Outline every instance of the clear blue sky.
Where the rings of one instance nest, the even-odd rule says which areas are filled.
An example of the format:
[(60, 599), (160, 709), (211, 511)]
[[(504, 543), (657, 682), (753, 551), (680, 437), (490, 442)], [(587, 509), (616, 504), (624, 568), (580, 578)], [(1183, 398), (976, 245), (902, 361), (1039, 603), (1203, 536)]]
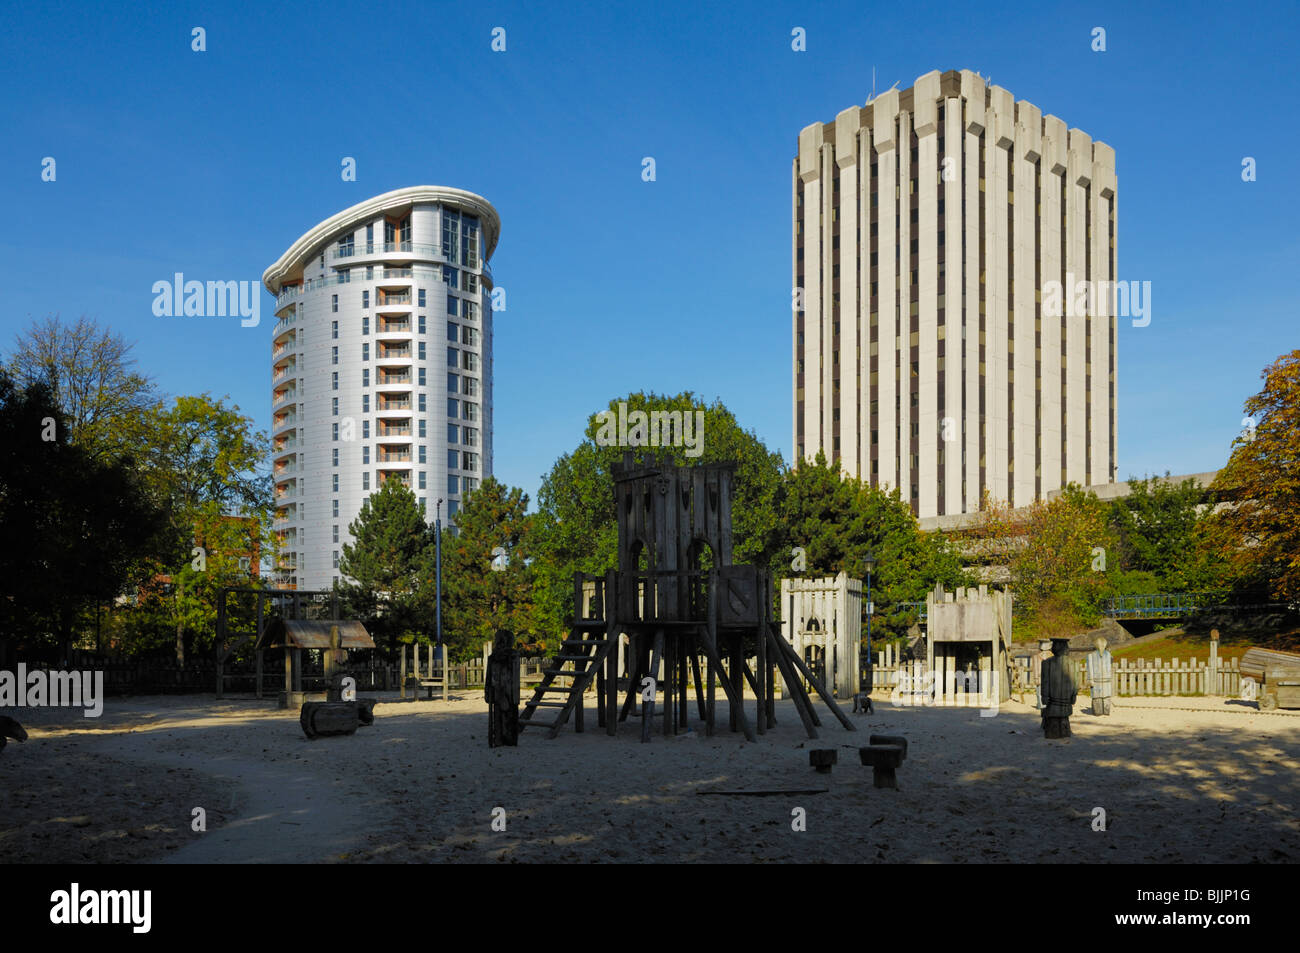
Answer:
[[(1119, 325), (1119, 475), (1219, 468), (1265, 363), (1300, 344), (1296, 294), (1300, 176), (1297, 4), (1179, 4), (1139, 12), (1118, 4), (762, 4), (746, 8), (662, 2), (643, 4), (162, 4), (151, 10), (69, 4), (9, 6), (0, 45), (5, 81), (0, 97), (0, 290), (0, 349), (35, 316), (89, 314), (135, 341), (139, 363), (167, 393), (226, 393), (265, 430), (269, 426), (271, 299), (264, 293), (260, 328), (241, 328), (238, 319), (155, 318), (151, 285), (180, 271), (196, 279), (254, 280), (309, 226), (371, 195), (414, 184), (445, 184), (482, 193), (500, 210), (504, 229), (492, 267), (509, 306), (495, 321), (496, 475), (532, 494), (555, 458), (577, 444), (587, 416), (618, 395), (641, 389), (719, 397), (766, 442), (790, 459), (790, 165), (799, 129), (869, 97), (873, 65), (881, 90), (934, 69), (971, 68), (1117, 150), (1120, 278), (1153, 282), (1151, 326)], [(358, 159), (358, 182), (340, 181), (341, 157)], [(656, 157), (657, 182), (641, 181), (641, 157)], [(41, 182), (42, 157), (57, 159), (57, 182)], [(1242, 157), (1256, 157), (1258, 181), (1241, 181)], [(1107, 52), (1090, 50), (1092, 27), (1107, 29)], [(791, 51), (793, 27), (806, 28), (808, 52)], [(207, 52), (191, 51), (193, 26), (206, 28)], [(489, 49), (495, 26), (506, 28), (507, 52)]]

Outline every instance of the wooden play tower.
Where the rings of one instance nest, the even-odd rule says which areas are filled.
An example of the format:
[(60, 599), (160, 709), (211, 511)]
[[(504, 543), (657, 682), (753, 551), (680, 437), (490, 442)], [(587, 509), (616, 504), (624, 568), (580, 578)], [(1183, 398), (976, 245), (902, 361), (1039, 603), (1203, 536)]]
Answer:
[[(575, 618), (570, 634), (521, 713), (520, 727), (543, 727), (552, 739), (572, 716), (575, 731), (583, 731), (583, 694), (595, 680), (599, 724), (610, 734), (640, 705), (642, 741), (649, 741), (656, 707), (661, 711), (665, 736), (686, 730), (689, 718), (688, 671), (694, 685), (698, 712), (708, 735), (714, 734), (716, 686), (720, 683), (728, 702), (730, 730), (741, 730), (749, 740), (775, 726), (775, 671), (779, 669), (808, 735), (814, 739), (821, 722), (803, 682), (809, 683), (847, 730), (856, 730), (823, 684), (785, 641), (773, 617), (770, 575), (755, 566), (733, 565), (731, 507), (734, 464), (681, 467), (651, 455), (638, 465), (627, 452), (613, 470), (618, 529), (618, 568), (603, 575), (574, 574)], [(619, 707), (618, 650), (626, 636), (626, 698)], [(746, 711), (742, 693), (747, 683), (755, 700), (754, 719)], [(538, 717), (543, 710), (556, 712), (553, 721)], [(749, 656), (757, 660), (753, 672), (747, 663)]]

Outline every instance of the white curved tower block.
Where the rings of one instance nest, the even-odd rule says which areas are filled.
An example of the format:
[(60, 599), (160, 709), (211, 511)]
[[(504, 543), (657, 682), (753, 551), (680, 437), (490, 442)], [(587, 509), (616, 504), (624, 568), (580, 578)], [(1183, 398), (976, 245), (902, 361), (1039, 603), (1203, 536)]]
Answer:
[[(782, 630), (785, 638), (802, 658), (816, 671), (813, 660), (823, 659), (828, 688), (840, 699), (850, 698), (859, 691), (860, 642), (862, 602), (862, 583), (842, 572), (835, 577), (783, 579), (781, 584)], [(782, 695), (788, 697), (788, 690), (783, 684)]]

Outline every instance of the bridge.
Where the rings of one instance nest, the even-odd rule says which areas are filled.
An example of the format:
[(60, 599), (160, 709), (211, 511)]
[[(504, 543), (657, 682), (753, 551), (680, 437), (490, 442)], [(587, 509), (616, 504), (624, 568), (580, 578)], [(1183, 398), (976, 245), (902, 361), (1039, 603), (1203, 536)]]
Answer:
[(1137, 594), (1115, 596), (1107, 600), (1102, 610), (1105, 617), (1117, 620), (1177, 619), (1187, 618), (1199, 609), (1217, 603), (1212, 598), (1202, 594), (1184, 592), (1179, 593)]

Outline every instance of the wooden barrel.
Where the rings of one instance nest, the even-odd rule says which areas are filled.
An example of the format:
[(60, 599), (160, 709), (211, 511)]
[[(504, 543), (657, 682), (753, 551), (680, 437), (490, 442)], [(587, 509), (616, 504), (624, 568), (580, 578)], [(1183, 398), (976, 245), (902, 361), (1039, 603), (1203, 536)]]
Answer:
[(354, 734), (359, 724), (358, 705), (354, 702), (306, 702), (302, 707), (300, 715), (300, 724), (306, 736), (310, 739), (325, 736)]

